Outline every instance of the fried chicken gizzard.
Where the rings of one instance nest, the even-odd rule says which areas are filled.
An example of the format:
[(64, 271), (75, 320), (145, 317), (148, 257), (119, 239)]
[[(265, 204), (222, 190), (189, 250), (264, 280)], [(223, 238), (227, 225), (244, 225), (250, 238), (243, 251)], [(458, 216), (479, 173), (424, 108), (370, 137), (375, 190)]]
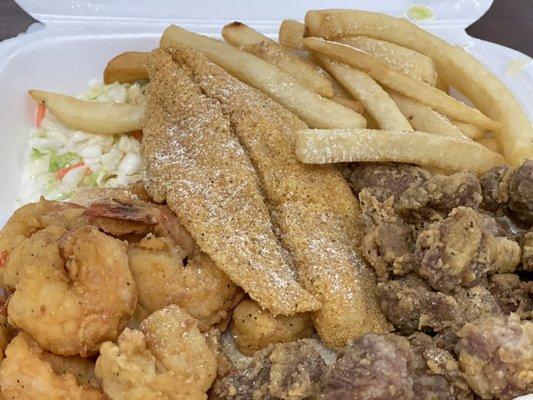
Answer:
[(532, 225), (533, 221), (533, 160), (529, 160), (517, 168), (506, 166), (497, 167), (486, 173), (480, 180), (483, 197), (483, 207), (488, 210), (496, 212), (509, 212), (519, 220), (526, 224)]
[(425, 169), (407, 164), (379, 163), (360, 163), (351, 165), (345, 171), (345, 175), (349, 181), (353, 190), (356, 195), (365, 190), (380, 203), (386, 202), (388, 198), (393, 198), (392, 209), (400, 216), (410, 222), (422, 223), (426, 220), (431, 220), (447, 214), (454, 208), (459, 206), (472, 207), (477, 207), (482, 201), (481, 187), (475, 175), (467, 172), (456, 173), (448, 176), (442, 175), (433, 175)]
[(507, 228), (492, 216), (481, 211), (481, 188), (476, 177), (468, 173), (457, 173), (449, 176), (433, 175), (417, 166), (385, 164), (379, 165), (357, 164), (347, 173), (358, 196), (363, 210), (366, 233), (362, 251), (381, 279), (386, 279), (390, 276), (400, 276), (415, 271), (427, 280), (434, 289), (450, 292), (458, 287), (471, 287), (479, 283), (486, 274), (500, 272), (513, 272), (520, 262), (521, 252), (519, 245), (511, 238)]
[(502, 311), (496, 299), (489, 290), (482, 286), (478, 286), (458, 292), (452, 295), (432, 290), (425, 281), (414, 274), (410, 274), (400, 279), (379, 283), (380, 291), (381, 308), (387, 318), (395, 327), (397, 331), (403, 334), (410, 334), (420, 330), (434, 333), (443, 332), (449, 330), (455, 331), (463, 326), (465, 322), (473, 320), (486, 314), (491, 315), (501, 315)]
[(476, 324), (468, 323), (457, 333), (460, 338), (456, 348), (465, 379), (478, 396), (484, 399), (510, 399), (523, 394), (531, 393), (533, 389), (533, 322), (526, 320), (521, 321), (517, 315), (513, 314), (506, 317), (489, 317)]
[(216, 382), (212, 390), (211, 399), (232, 399), (237, 400), (260, 399), (270, 400), (279, 399), (303, 399), (312, 398), (320, 392), (320, 379), (326, 371), (326, 364), (320, 353), (320, 343), (312, 339), (305, 339), (295, 342), (271, 345), (266, 348), (255, 353), (252, 360), (246, 365), (241, 368), (236, 368), (232, 373)]
[(454, 208), (460, 206), (478, 208), (499, 214), (507, 214), (514, 219), (530, 225), (533, 221), (533, 160), (528, 160), (518, 167), (502, 166), (494, 168), (479, 178), (469, 172), (461, 172), (448, 175), (433, 175), (423, 168), (407, 164), (379, 163), (360, 163), (350, 164), (344, 171), (356, 196), (365, 189), (381, 203), (393, 196), (393, 204), (395, 212), (412, 222), (434, 216), (435, 214), (446, 215)]
[(348, 345), (339, 352), (335, 361), (324, 351), (320, 343), (312, 339), (305, 339), (295, 342), (272, 345), (256, 353), (249, 363), (216, 382), (210, 399), (225, 400), (266, 399), (270, 400), (285, 399), (297, 400), (310, 399), (326, 400), (435, 399), (473, 399), (471, 391), (460, 374), (459, 365), (451, 353), (436, 346), (432, 338), (422, 333), (418, 333), (407, 338), (394, 334), (367, 334)]
[(469, 288), (479, 283), (488, 274), (513, 272), (519, 264), (521, 253), (519, 244), (515, 241), (508, 239), (500, 230), (494, 218), (481, 213), (475, 209), (461, 206), (453, 209), (443, 220), (432, 223), (427, 229), (421, 230), (417, 239), (415, 256), (420, 263), (415, 267), (417, 273), (426, 280), (434, 289), (449, 293), (461, 288)]
[[(494, 168), (479, 180), (473, 174), (432, 175), (417, 166), (392, 164), (352, 164), (345, 172), (362, 207), (365, 236), (362, 243), (362, 252), (381, 280), (379, 296), (381, 309), (400, 334), (415, 335), (426, 332), (432, 335), (436, 347), (456, 353), (461, 372), (472, 389), (482, 398), (509, 398), (530, 392), (533, 379), (531, 364), (530, 319), (533, 311), (533, 285), (527, 274), (533, 264), (533, 235), (520, 229), (529, 227), (533, 207), (533, 162), (529, 161), (517, 168)], [(503, 360), (498, 356), (512, 353), (517, 361)], [(506, 349), (502, 337), (508, 337), (512, 351)], [(490, 380), (499, 374), (501, 378)]]
[[(368, 262), (372, 265), (381, 281), (414, 272), (426, 280), (433, 289), (448, 293), (480, 284), (486, 276), (498, 273), (511, 273), (518, 269), (527, 271), (531, 262), (531, 233), (522, 234), (521, 244), (517, 239), (518, 235), (512, 232), (508, 221), (490, 213), (482, 208), (481, 186), (475, 176), (466, 172), (449, 175), (431, 175), (421, 168), (409, 165), (379, 164), (353, 164), (346, 174), (351, 180), (353, 189), (358, 196), (361, 204), (366, 235), (363, 241), (362, 251)], [(520, 188), (522, 203), (528, 205), (528, 191), (533, 175), (526, 173), (531, 163), (527, 162), (512, 174), (513, 188)], [(481, 180), (496, 173), (492, 169)], [(434, 199), (447, 199), (444, 203)], [(523, 177), (519, 183), (516, 177)]]

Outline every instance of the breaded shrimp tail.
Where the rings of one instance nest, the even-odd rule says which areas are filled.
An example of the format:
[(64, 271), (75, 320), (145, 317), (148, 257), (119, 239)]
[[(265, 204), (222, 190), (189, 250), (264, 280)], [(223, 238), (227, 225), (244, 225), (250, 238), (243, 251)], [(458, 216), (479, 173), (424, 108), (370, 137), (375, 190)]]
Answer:
[(146, 162), (145, 186), (156, 202), (166, 201), (199, 245), (230, 278), (260, 304), (275, 314), (291, 314), (319, 309), (321, 304), (300, 286), (278, 239), (274, 233), (268, 210), (263, 199), (259, 182), (255, 171), (234, 133), (230, 118), (224, 114), (219, 103), (203, 94), (200, 86), (191, 79), (192, 72), (188, 66), (176, 64), (168, 53), (162, 50), (156, 50), (149, 59), (148, 68), (150, 79), (147, 108), (143, 125), (143, 151)]
[(356, 251), (361, 238), (359, 227), (359, 210), (356, 200), (341, 173), (331, 166), (315, 166), (298, 163), (293, 154), (294, 135), (297, 130), (307, 127), (302, 121), (268, 97), (234, 78), (220, 68), (188, 49), (180, 47), (171, 47), (166, 50), (201, 90), (204, 96), (222, 112), (248, 154), (258, 172), (273, 219), (283, 244), (293, 254), (301, 284), (323, 304), (323, 308), (314, 314), (314, 323), (320, 337), (328, 346), (339, 347), (367, 333), (388, 331), (389, 327), (379, 308), (375, 293), (375, 281), (373, 273)]

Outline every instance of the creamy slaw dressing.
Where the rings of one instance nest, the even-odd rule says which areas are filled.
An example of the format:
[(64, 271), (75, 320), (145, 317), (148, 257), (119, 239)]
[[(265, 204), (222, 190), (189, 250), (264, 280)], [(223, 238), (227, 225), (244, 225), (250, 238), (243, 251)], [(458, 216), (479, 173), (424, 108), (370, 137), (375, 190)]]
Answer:
[[(77, 188), (86, 186), (105, 187), (119, 187), (138, 181), (142, 178), (143, 162), (140, 151), (140, 142), (134, 135), (126, 134), (109, 136), (105, 135), (96, 135), (81, 131), (75, 131), (64, 126), (47, 110), (44, 118), (39, 127), (33, 129), (27, 145), (22, 180), (22, 189), (17, 203), (22, 204), (38, 200), (40, 196), (55, 200), (65, 200), (71, 197)], [(138, 104), (145, 101), (145, 83), (126, 84), (115, 83), (107, 86), (95, 81), (90, 81), (88, 90), (76, 97), (88, 101), (128, 103)]]

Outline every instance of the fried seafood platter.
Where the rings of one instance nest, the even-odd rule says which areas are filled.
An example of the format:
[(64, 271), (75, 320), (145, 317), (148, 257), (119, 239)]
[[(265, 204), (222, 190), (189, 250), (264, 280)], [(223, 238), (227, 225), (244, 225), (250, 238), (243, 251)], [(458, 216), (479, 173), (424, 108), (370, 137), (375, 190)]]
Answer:
[[(224, 27), (219, 41), (172, 25), (163, 32), (159, 47), (150, 52), (126, 52), (108, 61), (101, 83), (77, 97), (33, 89), (28, 93), (38, 103), (36, 125), (28, 148), (28, 180), (36, 185), (25, 191), (25, 204), (15, 211), (0, 232), (0, 284), (3, 293), (0, 317), (0, 399), (247, 400), (510, 399), (533, 392), (533, 133), (530, 122), (508, 89), (465, 51), (427, 33), (406, 20), (355, 10), (308, 11), (304, 23), (287, 19), (281, 23), (278, 42), (237, 21)], [(470, 100), (468, 104), (450, 95), (454, 89)]]

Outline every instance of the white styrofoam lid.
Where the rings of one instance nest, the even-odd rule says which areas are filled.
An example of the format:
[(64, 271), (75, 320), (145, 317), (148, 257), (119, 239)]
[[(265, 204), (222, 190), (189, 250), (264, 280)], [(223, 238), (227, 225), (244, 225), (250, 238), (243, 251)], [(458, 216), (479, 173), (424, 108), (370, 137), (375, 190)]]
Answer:
[(165, 21), (188, 21), (237, 20), (261, 22), (271, 22), (286, 19), (302, 19), (306, 11), (310, 9), (339, 8), (354, 8), (385, 12), (397, 16), (404, 15), (409, 8), (416, 4), (427, 5), (435, 15), (434, 20), (421, 23), (434, 23), (451, 22), (466, 26), (480, 18), (489, 8), (493, 0), (356, 0), (352, 1), (340, 0), (312, 0), (302, 1), (280, 0), (259, 1), (239, 0), (197, 0), (188, 2), (171, 0), (15, 0), (19, 5), (35, 19), (44, 22), (67, 20), (82, 20), (134, 19)]

